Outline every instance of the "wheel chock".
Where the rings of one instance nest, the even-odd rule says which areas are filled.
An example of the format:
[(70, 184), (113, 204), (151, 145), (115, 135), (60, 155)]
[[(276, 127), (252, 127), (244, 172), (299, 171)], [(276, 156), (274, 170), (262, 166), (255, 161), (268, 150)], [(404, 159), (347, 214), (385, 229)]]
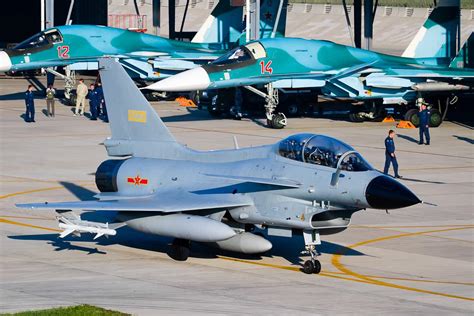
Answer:
[(400, 120), (400, 121), (396, 126), (397, 128), (410, 129), (414, 129), (416, 128), (410, 121)]
[(382, 122), (385, 123), (390, 123), (395, 122), (395, 120), (392, 116), (388, 116), (384, 118)]
[(179, 97), (175, 99), (180, 105), (180, 106), (187, 107), (196, 107), (196, 104), (191, 100), (184, 97)]

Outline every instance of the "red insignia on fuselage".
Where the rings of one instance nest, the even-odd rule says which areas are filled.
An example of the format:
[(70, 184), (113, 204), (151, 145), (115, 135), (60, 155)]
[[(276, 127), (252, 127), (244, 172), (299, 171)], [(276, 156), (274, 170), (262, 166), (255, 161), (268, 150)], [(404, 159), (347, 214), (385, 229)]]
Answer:
[(133, 184), (138, 186), (139, 185), (147, 185), (148, 183), (148, 179), (141, 178), (138, 174), (136, 177), (128, 177), (127, 180), (128, 183)]

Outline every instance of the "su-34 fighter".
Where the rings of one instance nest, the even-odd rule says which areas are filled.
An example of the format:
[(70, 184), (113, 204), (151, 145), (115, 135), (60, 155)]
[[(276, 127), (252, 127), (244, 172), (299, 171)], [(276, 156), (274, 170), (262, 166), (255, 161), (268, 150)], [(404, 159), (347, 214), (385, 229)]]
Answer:
[[(248, 254), (263, 253), (273, 248), (269, 240), (252, 232), (256, 227), (283, 232), (303, 232), (306, 250), (312, 258), (304, 263), (303, 272), (318, 273), (322, 269), (317, 257), (316, 245), (320, 244), (320, 235), (335, 234), (347, 228), (354, 213), (366, 208), (393, 209), (406, 207), (422, 202), (409, 189), (394, 179), (374, 170), (358, 152), (341, 141), (324, 135), (302, 134), (293, 135), (274, 144), (257, 147), (202, 152), (193, 150), (178, 143), (121, 66), (111, 59), (100, 59), (100, 70), (106, 102), (109, 106), (109, 116), (112, 135), (104, 143), (109, 155), (116, 158), (105, 161), (97, 168), (95, 179), (99, 191), (98, 200), (56, 203), (21, 204), (17, 207), (36, 209), (53, 209), (69, 220), (60, 220), (65, 229), (104, 235), (115, 235), (117, 226), (126, 225), (141, 232), (173, 237), (174, 257), (185, 261), (190, 254), (190, 241), (208, 243), (221, 249)], [(109, 224), (84, 222), (84, 228), (73, 210), (94, 211), (117, 211), (116, 222)]]

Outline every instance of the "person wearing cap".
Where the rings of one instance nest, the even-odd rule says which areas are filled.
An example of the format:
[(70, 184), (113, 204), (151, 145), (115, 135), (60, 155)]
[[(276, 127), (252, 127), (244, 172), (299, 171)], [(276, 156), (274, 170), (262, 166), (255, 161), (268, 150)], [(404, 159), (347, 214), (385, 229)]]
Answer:
[[(431, 113), (429, 109), (427, 107), (427, 103), (421, 98), (418, 99), (419, 107), (419, 111), (418, 115), (419, 119), (419, 135), (420, 139), (419, 141), (419, 145), (425, 144), (430, 146), (430, 141), (429, 124)], [(424, 141), (425, 138), (426, 142), (426, 143)]]

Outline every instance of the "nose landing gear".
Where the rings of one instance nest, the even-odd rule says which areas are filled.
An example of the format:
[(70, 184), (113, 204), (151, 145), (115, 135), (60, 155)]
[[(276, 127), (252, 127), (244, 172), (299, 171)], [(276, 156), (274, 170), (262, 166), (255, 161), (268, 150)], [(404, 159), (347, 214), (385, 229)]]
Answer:
[(305, 242), (305, 251), (302, 252), (302, 254), (309, 254), (311, 257), (311, 259), (304, 262), (302, 269), (304, 273), (309, 274), (314, 274), (312, 273), (319, 274), (321, 271), (321, 266), (320, 262), (315, 258), (321, 254), (316, 250), (316, 245), (321, 245), (320, 234), (316, 231), (303, 231), (303, 235)]
[(265, 113), (267, 120), (267, 126), (271, 128), (280, 129), (284, 128), (287, 124), (287, 119), (285, 115), (281, 112), (275, 113), (276, 108), (279, 103), (278, 89), (274, 89), (272, 83), (266, 85), (267, 90), (267, 94), (251, 86), (243, 86), (248, 90), (264, 98), (266, 102), (265, 107)]

